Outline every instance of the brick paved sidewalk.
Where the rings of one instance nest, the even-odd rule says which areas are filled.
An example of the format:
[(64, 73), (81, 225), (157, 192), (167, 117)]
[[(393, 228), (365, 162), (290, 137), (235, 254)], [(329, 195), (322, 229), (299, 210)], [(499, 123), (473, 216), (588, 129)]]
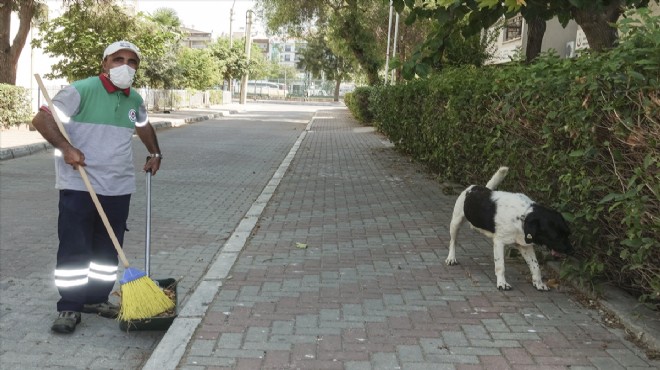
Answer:
[(658, 368), (660, 363), (649, 360), (623, 337), (623, 331), (604, 326), (597, 311), (582, 307), (562, 288), (540, 293), (532, 287), (526, 266), (519, 260), (507, 260), (507, 278), (515, 290), (500, 293), (495, 286), (491, 243), (485, 237), (465, 227), (456, 253), (461, 265), (448, 267), (444, 263), (449, 239), (447, 230), (455, 196), (444, 195), (440, 185), (395, 151), (385, 138), (355, 123), (346, 110), (319, 111), (295, 157), (240, 254), (191, 339), (178, 369), (564, 369), (635, 369)]

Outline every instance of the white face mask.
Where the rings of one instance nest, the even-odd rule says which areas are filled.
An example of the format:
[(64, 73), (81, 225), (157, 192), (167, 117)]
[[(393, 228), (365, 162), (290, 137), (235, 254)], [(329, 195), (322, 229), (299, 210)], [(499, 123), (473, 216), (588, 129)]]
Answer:
[(109, 78), (112, 83), (118, 88), (125, 89), (130, 87), (133, 81), (136, 70), (125, 64), (120, 66), (109, 69)]

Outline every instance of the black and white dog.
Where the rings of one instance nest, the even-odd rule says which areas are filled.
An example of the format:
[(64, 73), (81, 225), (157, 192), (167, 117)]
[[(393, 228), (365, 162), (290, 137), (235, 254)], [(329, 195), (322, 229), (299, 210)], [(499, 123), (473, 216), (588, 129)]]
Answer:
[(547, 247), (553, 255), (572, 253), (573, 249), (569, 240), (569, 227), (559, 212), (537, 204), (524, 194), (499, 191), (494, 190), (503, 180), (508, 172), (508, 167), (501, 167), (493, 176), (485, 186), (472, 185), (463, 191), (456, 201), (450, 226), (450, 241), (448, 257), (445, 261), (447, 265), (454, 265), (458, 263), (455, 257), (456, 238), (460, 227), (465, 219), (477, 230), (493, 239), (495, 272), (497, 280), (497, 289), (510, 291), (511, 287), (505, 280), (504, 249), (506, 245), (515, 244), (525, 260), (530, 270), (534, 287), (538, 290), (547, 291), (549, 287), (542, 281), (541, 274), (534, 250), (534, 244)]

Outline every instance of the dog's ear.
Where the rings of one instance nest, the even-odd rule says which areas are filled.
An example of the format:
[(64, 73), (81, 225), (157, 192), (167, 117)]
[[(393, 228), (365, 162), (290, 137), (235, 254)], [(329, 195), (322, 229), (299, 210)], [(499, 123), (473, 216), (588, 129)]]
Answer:
[(525, 219), (523, 227), (523, 231), (525, 235), (525, 243), (533, 243), (535, 239), (540, 226), (540, 220), (532, 214), (529, 214)]

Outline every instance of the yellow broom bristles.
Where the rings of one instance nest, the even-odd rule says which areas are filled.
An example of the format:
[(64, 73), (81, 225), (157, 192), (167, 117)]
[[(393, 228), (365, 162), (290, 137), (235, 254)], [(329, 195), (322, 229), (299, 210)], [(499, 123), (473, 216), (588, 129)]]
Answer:
[(169, 298), (151, 278), (145, 276), (121, 285), (121, 294), (122, 298), (118, 320), (125, 321), (137, 320), (151, 318), (175, 307), (175, 303)]

